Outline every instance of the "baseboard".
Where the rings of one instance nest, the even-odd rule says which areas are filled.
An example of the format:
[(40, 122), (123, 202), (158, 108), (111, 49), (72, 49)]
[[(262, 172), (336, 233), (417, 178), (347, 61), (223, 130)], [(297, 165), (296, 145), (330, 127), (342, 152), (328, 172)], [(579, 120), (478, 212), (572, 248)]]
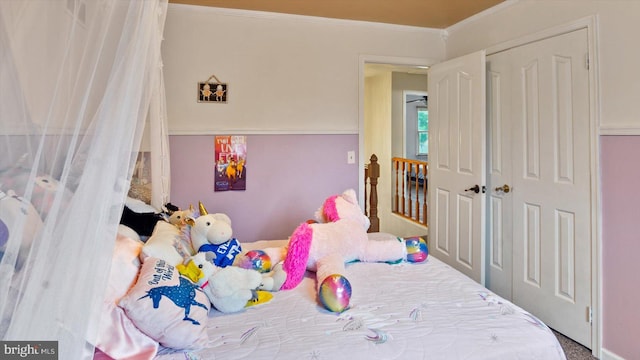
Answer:
[(600, 359), (603, 360), (625, 360), (624, 358), (608, 350), (603, 348), (602, 350), (601, 348), (601, 355)]

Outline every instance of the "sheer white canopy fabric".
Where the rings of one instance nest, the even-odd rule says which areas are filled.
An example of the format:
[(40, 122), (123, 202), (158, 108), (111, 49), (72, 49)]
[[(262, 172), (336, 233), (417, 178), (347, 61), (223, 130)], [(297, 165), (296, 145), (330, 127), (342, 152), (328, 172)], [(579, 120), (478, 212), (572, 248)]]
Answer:
[(168, 201), (168, 147), (166, 137), (166, 115), (160, 50), (168, 0), (1, 0), (0, 8), (0, 337), (5, 340), (58, 340), (60, 359), (92, 358), (102, 301), (118, 225), (128, 190), (145, 126), (148, 122), (153, 166), (153, 203), (156, 207)]

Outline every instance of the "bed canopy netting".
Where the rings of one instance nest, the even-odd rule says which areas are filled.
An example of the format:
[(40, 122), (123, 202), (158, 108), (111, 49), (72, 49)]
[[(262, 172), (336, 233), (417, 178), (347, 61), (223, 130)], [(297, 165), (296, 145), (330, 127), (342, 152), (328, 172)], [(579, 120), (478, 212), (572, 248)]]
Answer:
[(81, 0), (2, 0), (0, 4), (0, 333), (2, 340), (37, 341), (59, 341), (59, 359), (92, 358), (106, 281), (110, 268), (115, 237), (141, 144), (148, 144), (151, 155), (151, 204), (157, 208), (168, 201), (169, 176), (165, 102), (160, 51), (168, 0), (123, 1)]

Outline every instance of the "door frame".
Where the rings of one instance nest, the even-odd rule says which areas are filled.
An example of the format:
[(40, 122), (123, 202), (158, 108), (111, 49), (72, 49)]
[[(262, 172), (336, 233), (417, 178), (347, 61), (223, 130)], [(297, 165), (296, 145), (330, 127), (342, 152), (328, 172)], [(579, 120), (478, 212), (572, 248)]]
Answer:
[(600, 144), (599, 140), (600, 108), (598, 52), (597, 41), (598, 25), (597, 16), (588, 16), (577, 20), (495, 45), (486, 49), (487, 56), (513, 48), (560, 35), (581, 29), (587, 29), (588, 53), (588, 60), (589, 92), (590, 140), (591, 144), (590, 155), (591, 162), (590, 166), (591, 172), (591, 197), (592, 201), (591, 208), (591, 245), (592, 249), (591, 256), (591, 286), (592, 290), (591, 299), (592, 323), (592, 352), (596, 357), (601, 358), (602, 330), (602, 314), (601, 289), (602, 279), (601, 268), (602, 264), (601, 255), (601, 210), (599, 163)]
[[(387, 64), (401, 66), (430, 66), (443, 60), (441, 59), (420, 58), (408, 57), (387, 56), (371, 55), (360, 55), (358, 62), (359, 73), (358, 108), (358, 163), (359, 169), (363, 169), (368, 160), (368, 158), (372, 154), (364, 154), (364, 133), (365, 121), (364, 117), (365, 67), (366, 64)], [(360, 203), (364, 205), (364, 188), (360, 187), (358, 194)], [(358, 184), (364, 184), (364, 171), (360, 170), (358, 173)]]

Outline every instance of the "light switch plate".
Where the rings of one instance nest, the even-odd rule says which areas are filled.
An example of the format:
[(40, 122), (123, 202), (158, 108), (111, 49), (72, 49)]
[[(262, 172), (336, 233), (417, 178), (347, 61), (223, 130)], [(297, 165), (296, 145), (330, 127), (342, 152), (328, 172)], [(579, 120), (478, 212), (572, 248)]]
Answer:
[(355, 164), (355, 151), (348, 151), (347, 154), (347, 163), (350, 164)]

